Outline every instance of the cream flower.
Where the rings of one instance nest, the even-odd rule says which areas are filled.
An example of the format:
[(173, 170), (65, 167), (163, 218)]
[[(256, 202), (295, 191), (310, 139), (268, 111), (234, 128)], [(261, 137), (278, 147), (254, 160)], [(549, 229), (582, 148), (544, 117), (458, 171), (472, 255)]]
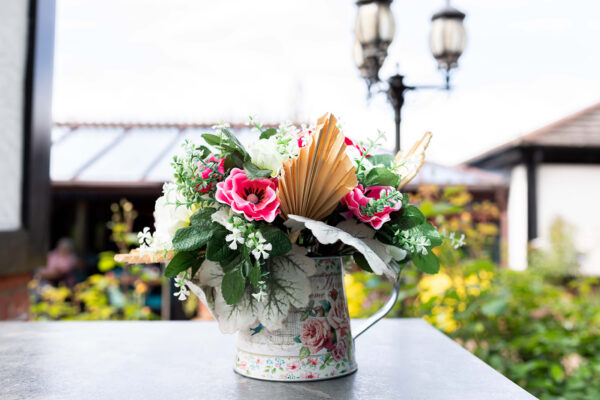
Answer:
[(155, 226), (155, 230), (152, 245), (155, 249), (168, 250), (172, 250), (172, 240), (177, 230), (189, 225), (189, 219), (196, 209), (195, 207), (188, 208), (183, 205), (177, 206), (177, 202), (185, 202), (186, 200), (177, 190), (177, 186), (173, 183), (165, 183), (163, 187), (163, 195), (156, 201), (154, 214)]
[(286, 154), (281, 154), (278, 148), (278, 142), (276, 137), (272, 137), (268, 139), (261, 139), (252, 143), (247, 149), (248, 152), (251, 158), (252, 163), (263, 169), (268, 169), (272, 171), (272, 176), (276, 176), (282, 164), (288, 157)]

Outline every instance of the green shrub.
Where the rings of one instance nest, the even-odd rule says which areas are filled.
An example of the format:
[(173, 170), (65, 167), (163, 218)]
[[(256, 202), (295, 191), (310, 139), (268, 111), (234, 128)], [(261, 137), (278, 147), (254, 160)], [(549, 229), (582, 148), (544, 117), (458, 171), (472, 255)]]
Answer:
[[(398, 304), (390, 316), (424, 318), (491, 366), (540, 399), (600, 399), (600, 279), (580, 277), (577, 273), (577, 255), (567, 226), (559, 221), (552, 228), (549, 250), (536, 249), (531, 255), (532, 268), (527, 271), (516, 271), (498, 268), (491, 260), (495, 253), (493, 246), (497, 232), (497, 210), (492, 203), (473, 203), (465, 191), (459, 189), (440, 191), (434, 188), (422, 188), (416, 197), (421, 199), (422, 209), (439, 226), (448, 230), (464, 232), (467, 237), (467, 248), (457, 250), (446, 244), (437, 250), (442, 268), (437, 275), (425, 275), (410, 267), (403, 272), (403, 283)], [(351, 317), (367, 317), (382, 305), (389, 292), (391, 285), (380, 278), (367, 276), (360, 272), (352, 272), (345, 279)]]

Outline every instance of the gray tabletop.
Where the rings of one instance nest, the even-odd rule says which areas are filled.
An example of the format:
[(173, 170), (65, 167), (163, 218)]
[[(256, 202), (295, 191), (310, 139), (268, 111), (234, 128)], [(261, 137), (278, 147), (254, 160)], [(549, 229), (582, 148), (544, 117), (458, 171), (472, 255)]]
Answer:
[(94, 322), (0, 323), (0, 398), (4, 400), (15, 399), (178, 399), (291, 399), (402, 399), (413, 400), (458, 399), (462, 400), (535, 399), (531, 395), (478, 359), (421, 319), (386, 319), (356, 340), (358, 369), (355, 374), (334, 380), (305, 383), (277, 383), (257, 381), (239, 376), (232, 371), (235, 342), (233, 336), (222, 335), (214, 322)]

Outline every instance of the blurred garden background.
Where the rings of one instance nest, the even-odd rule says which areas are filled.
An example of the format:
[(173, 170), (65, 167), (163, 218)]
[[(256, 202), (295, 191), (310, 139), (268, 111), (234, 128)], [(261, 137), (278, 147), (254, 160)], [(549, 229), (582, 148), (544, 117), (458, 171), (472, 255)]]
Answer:
[[(363, 2), (310, 0), (295, 4), (266, 0), (228, 4), (181, 1), (91, 1), (57, 0), (55, 9), (45, 9), (40, 24), (50, 23), (39, 63), (33, 52), (26, 5), (8, 2), (0, 6), (0, 15), (13, 16), (2, 37), (23, 47), (6, 48), (0, 62), (8, 100), (1, 104), (3, 142), (0, 146), (0, 173), (7, 194), (0, 204), (0, 320), (209, 320), (211, 314), (192, 296), (184, 302), (176, 301), (173, 283), (161, 275), (162, 264), (127, 266), (116, 263), (112, 256), (138, 246), (138, 232), (153, 222), (154, 203), (164, 182), (171, 178), (170, 161), (187, 138), (196, 141), (216, 123), (228, 123), (242, 143), (250, 137), (249, 114), (270, 128), (286, 122), (307, 126), (326, 110), (339, 114), (346, 135), (360, 142), (385, 131), (388, 139), (382, 150), (392, 153), (398, 143), (405, 149), (427, 129), (435, 133), (422, 171), (405, 190), (432, 224), (463, 237), (466, 245), (458, 249), (447, 243), (436, 251), (442, 267), (437, 275), (425, 275), (410, 267), (402, 272), (401, 296), (390, 317), (422, 317), (468, 350), (540, 399), (600, 399), (600, 214), (594, 210), (600, 202), (600, 82), (597, 74), (600, 7), (581, 0), (569, 2), (453, 0), (450, 12), (443, 1), (404, 0)], [(368, 318), (386, 301), (392, 284), (347, 262), (345, 280), (351, 318)], [(366, 45), (359, 40), (360, 5), (386, 6), (395, 23), (373, 77)], [(465, 24), (466, 39), (452, 63), (444, 65), (430, 40), (434, 20), (442, 11)], [(399, 107), (389, 93), (395, 75), (407, 80)], [(396, 143), (400, 121), (402, 115), (402, 140)]]

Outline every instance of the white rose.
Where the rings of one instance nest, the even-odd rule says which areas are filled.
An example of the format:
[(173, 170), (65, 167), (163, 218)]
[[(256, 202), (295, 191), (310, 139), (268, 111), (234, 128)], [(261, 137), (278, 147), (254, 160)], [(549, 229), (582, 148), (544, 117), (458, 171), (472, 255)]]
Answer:
[(282, 164), (288, 157), (286, 154), (281, 154), (278, 149), (277, 138), (274, 136), (268, 139), (261, 139), (248, 146), (247, 150), (251, 158), (252, 163), (263, 169), (267, 169), (272, 171), (272, 176), (276, 176)]
[(177, 207), (176, 202), (186, 202), (185, 198), (178, 192), (175, 184), (171, 183), (165, 183), (163, 187), (163, 196), (157, 199), (155, 206), (154, 216), (155, 224), (155, 231), (152, 246), (157, 249), (168, 250), (172, 250), (172, 240), (177, 230), (189, 225), (189, 219), (195, 211), (193, 207), (189, 209), (183, 205)]

